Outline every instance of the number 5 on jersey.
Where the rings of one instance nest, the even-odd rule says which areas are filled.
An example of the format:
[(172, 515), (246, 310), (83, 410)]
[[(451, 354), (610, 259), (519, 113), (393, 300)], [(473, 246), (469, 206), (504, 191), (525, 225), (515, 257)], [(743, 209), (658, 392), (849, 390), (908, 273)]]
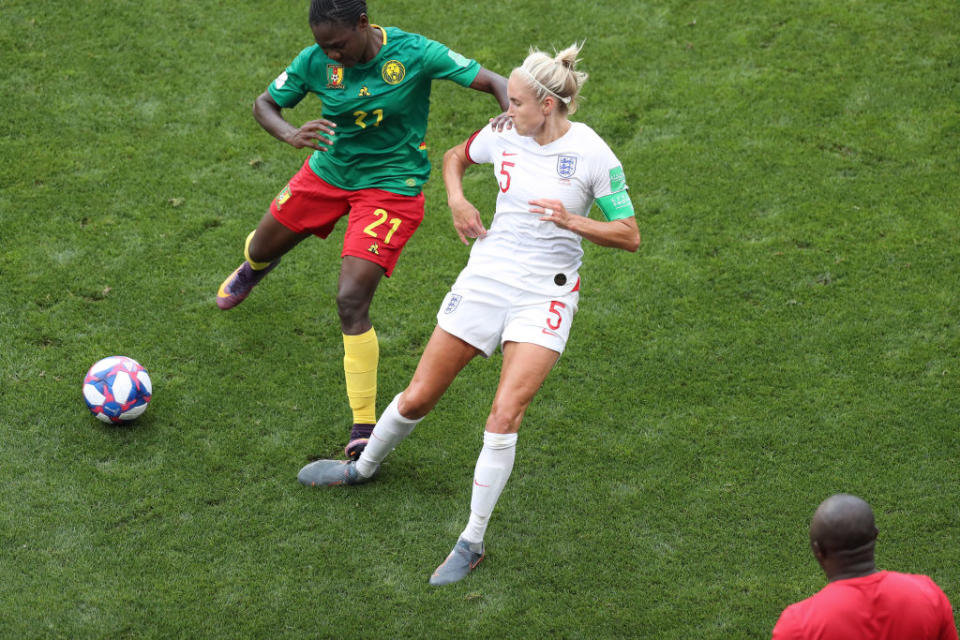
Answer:
[(516, 166), (515, 162), (502, 161), (501, 165), (500, 174), (505, 177), (505, 180), (499, 180), (499, 184), (501, 192), (505, 193), (509, 190), (511, 181), (511, 175), (507, 168), (512, 168)]
[[(500, 187), (501, 192), (505, 193), (509, 190), (511, 182), (511, 174), (508, 170), (516, 166), (515, 162), (505, 160), (501, 160), (500, 175), (505, 176), (505, 180), (498, 179), (498, 183)], [(518, 154), (506, 151), (503, 151), (503, 158), (519, 155)]]

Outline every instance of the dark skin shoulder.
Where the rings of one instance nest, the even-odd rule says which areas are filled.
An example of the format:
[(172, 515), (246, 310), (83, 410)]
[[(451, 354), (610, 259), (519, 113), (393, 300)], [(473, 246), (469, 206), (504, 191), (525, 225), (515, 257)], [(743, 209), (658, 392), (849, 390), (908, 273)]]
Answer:
[(469, 85), (471, 89), (486, 92), (492, 94), (497, 100), (503, 112), (490, 120), (493, 124), (494, 129), (501, 131), (505, 128), (512, 128), (512, 123), (506, 113), (509, 106), (509, 101), (507, 95), (507, 79), (482, 67), (473, 82)]

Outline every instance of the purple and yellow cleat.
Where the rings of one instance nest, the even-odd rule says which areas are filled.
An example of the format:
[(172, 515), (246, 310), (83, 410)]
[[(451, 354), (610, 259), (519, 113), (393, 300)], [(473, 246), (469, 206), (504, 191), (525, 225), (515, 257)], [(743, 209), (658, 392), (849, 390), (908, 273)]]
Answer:
[(220, 285), (216, 300), (218, 307), (222, 310), (228, 310), (238, 305), (247, 297), (254, 286), (279, 263), (280, 259), (272, 261), (265, 269), (255, 271), (246, 260)]

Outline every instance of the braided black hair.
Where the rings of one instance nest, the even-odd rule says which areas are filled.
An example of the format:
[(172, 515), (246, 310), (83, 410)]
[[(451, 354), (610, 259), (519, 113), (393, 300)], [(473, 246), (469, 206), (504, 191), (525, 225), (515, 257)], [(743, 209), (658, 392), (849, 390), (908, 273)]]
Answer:
[(356, 25), (362, 15), (366, 14), (366, 0), (311, 0), (309, 15), (309, 25), (334, 23), (352, 26)]

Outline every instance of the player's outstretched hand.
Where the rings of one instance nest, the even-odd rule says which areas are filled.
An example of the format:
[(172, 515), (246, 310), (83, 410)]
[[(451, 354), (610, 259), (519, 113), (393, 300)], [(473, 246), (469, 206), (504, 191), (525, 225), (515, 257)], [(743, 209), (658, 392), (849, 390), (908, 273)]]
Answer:
[(455, 228), (461, 241), (465, 244), (469, 244), (468, 238), (483, 238), (486, 234), (486, 230), (484, 226), (479, 212), (474, 205), (465, 199), (449, 203)]
[(573, 216), (567, 211), (561, 201), (553, 199), (539, 199), (529, 201), (528, 204), (533, 205), (530, 210), (531, 213), (542, 214), (540, 220), (552, 222), (558, 226), (565, 229), (569, 229), (569, 222)]
[(300, 148), (309, 147), (321, 151), (327, 151), (329, 147), (325, 145), (334, 145), (335, 130), (336, 124), (326, 119), (317, 119), (305, 123), (286, 141), (296, 148)]
[(508, 116), (506, 112), (504, 112), (490, 119), (491, 127), (493, 131), (501, 132), (505, 129), (512, 129), (513, 127), (512, 119)]

